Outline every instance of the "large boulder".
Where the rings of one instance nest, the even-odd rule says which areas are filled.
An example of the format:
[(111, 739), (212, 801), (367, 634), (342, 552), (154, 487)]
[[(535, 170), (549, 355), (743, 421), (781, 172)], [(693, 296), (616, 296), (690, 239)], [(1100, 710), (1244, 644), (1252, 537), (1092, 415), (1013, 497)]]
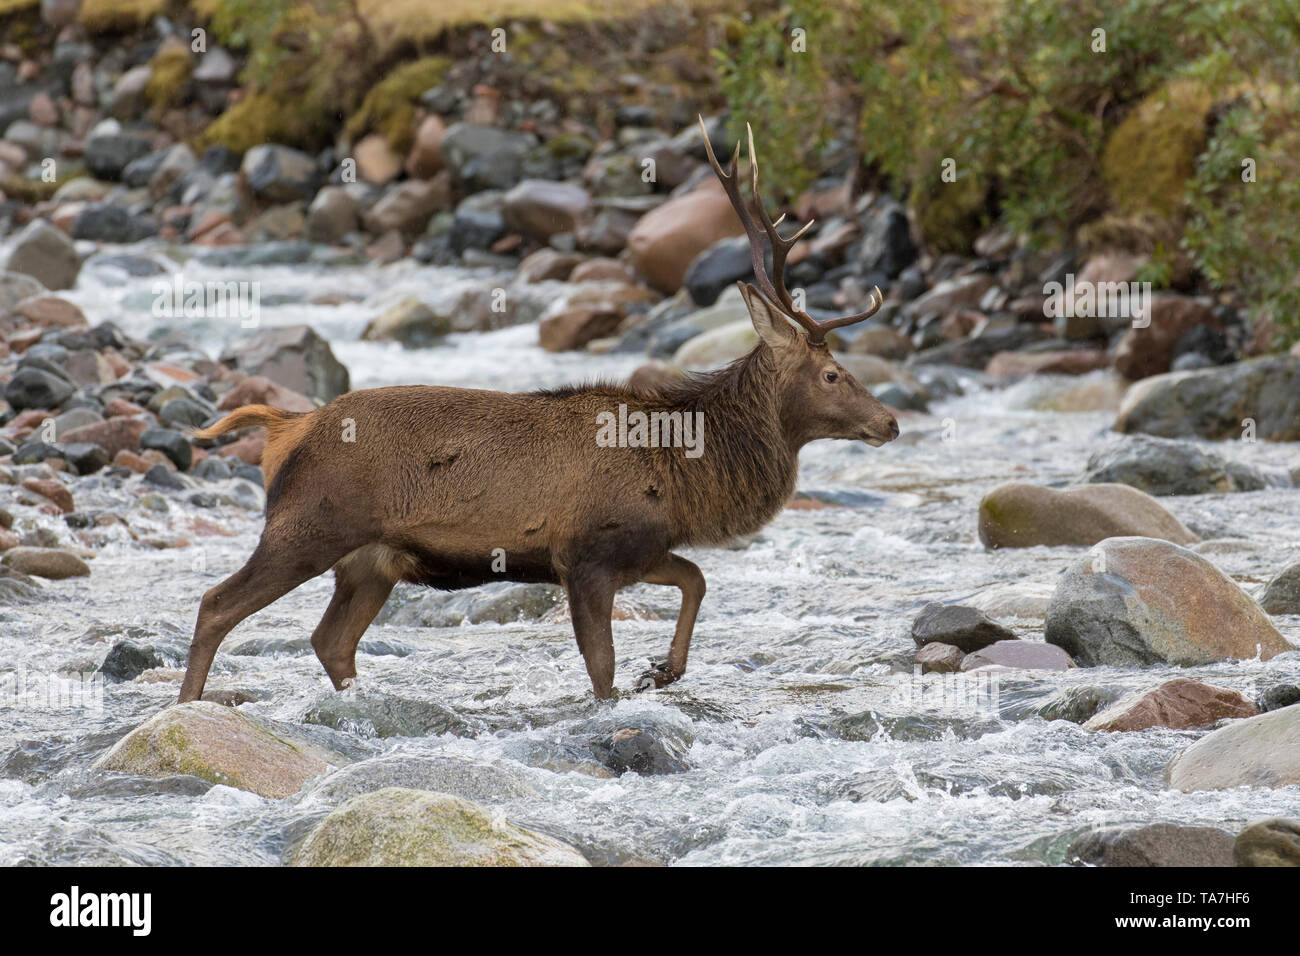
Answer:
[(1300, 614), (1300, 561), (1282, 569), (1267, 583), (1259, 599), (1260, 606), (1270, 614)]
[(443, 163), (451, 172), (460, 191), (464, 194), (488, 189), (507, 190), (519, 183), (526, 155), (538, 144), (533, 134), (508, 131), (489, 126), (458, 122), (447, 128), (440, 138), (439, 149)]
[(276, 799), (296, 794), (305, 782), (324, 773), (331, 764), (343, 764), (342, 758), (302, 740), (291, 740), (229, 707), (201, 700), (166, 708), (124, 737), (95, 763), (93, 769), (160, 777), (185, 774)]
[(301, 394), (328, 402), (350, 390), (349, 372), (336, 358), (326, 341), (307, 325), (265, 329), (228, 350), (221, 358), (222, 363), (254, 375), (260, 375)]
[(9, 548), (0, 559), (0, 565), (14, 572), (54, 580), (60, 580), (72, 577), (81, 577), (90, 575), (90, 568), (75, 553), (57, 548), (20, 546)]
[(504, 196), (502, 213), (507, 229), (544, 242), (559, 233), (575, 233), (580, 225), (591, 215), (592, 200), (586, 190), (573, 184), (527, 178), (508, 191)]
[(1176, 756), (1165, 771), (1170, 786), (1183, 791), (1227, 789), (1243, 786), (1274, 788), (1300, 785), (1300, 703), (1232, 723), (1197, 740)]
[(37, 279), (49, 290), (70, 289), (75, 283), (81, 264), (80, 258), (71, 240), (61, 231), (43, 219), (35, 219), (19, 232), (15, 238), (5, 268), (9, 271), (30, 275)]
[(966, 655), (960, 666), (960, 671), (967, 672), (985, 668), (998, 668), (1032, 670), (1067, 670), (1076, 666), (1068, 654), (1058, 647), (1044, 641), (1012, 639), (999, 641)]
[(1231, 833), (1215, 828), (1158, 823), (1139, 827), (1114, 827), (1087, 834), (1076, 840), (1067, 851), (1067, 861), (1109, 867), (1232, 867), (1234, 838)]
[(1256, 467), (1226, 459), (1217, 453), (1203, 449), (1190, 442), (1139, 435), (1118, 438), (1094, 452), (1089, 458), (1081, 481), (1087, 483), (1122, 483), (1152, 495), (1181, 495), (1254, 491), (1269, 486), (1269, 478)]
[(1271, 818), (1255, 822), (1244, 829), (1237, 835), (1234, 847), (1234, 859), (1237, 866), (1300, 867), (1300, 819)]
[(449, 176), (439, 175), (427, 180), (412, 180), (401, 183), (392, 188), (363, 215), (362, 220), (367, 231), (378, 235), (395, 230), (412, 239), (424, 230), (434, 214), (447, 207), (451, 197)]
[(461, 798), (433, 792), (391, 787), (353, 797), (324, 818), (308, 835), (291, 858), (294, 866), (585, 866), (589, 864), (579, 852), (558, 841), (517, 826)]
[(1114, 427), (1119, 432), (1139, 432), (1166, 437), (1199, 437), (1218, 440), (1243, 438), (1253, 429), (1254, 438), (1273, 441), (1300, 441), (1300, 356), (1287, 354), (1257, 358), (1226, 366), (1153, 376), (1132, 385), (1125, 394)]
[(1206, 726), (1224, 719), (1237, 719), (1255, 716), (1258, 712), (1256, 707), (1238, 692), (1183, 678), (1175, 678), (1151, 690), (1126, 696), (1084, 722), (1084, 729), (1115, 732), (1143, 730), (1158, 727), (1180, 730)]
[(1072, 565), (1059, 579), (1045, 621), (1045, 639), (1061, 647), (1083, 665), (1133, 666), (1162, 662), (1185, 666), (1200, 665), (1227, 659), (1269, 658), (1295, 648), (1273, 627), (1267, 615), (1237, 584), (1196, 553), (1166, 541), (1140, 537), (1117, 537), (1103, 541)]
[(739, 280), (752, 279), (753, 269), (748, 237), (741, 235), (720, 240), (701, 252), (692, 260), (683, 278), (683, 282), (693, 301), (704, 308), (713, 305), (724, 291)]
[(1124, 484), (1100, 484), (1058, 489), (1020, 482), (1009, 482), (995, 488), (983, 497), (979, 508), (978, 531), (981, 541), (989, 548), (1074, 545), (1089, 546), (1110, 537), (1133, 536), (1160, 538), (1180, 544), (1194, 543), (1201, 540), (1152, 497)]
[(1220, 329), (1220, 323), (1215, 319), (1210, 300), (1176, 295), (1159, 295), (1151, 299), (1149, 321), (1134, 325), (1126, 331), (1115, 355), (1115, 369), (1128, 379), (1139, 379), (1169, 371), (1175, 344), (1181, 336), (1200, 326)]
[(690, 192), (670, 199), (641, 218), (628, 235), (627, 247), (633, 263), (652, 285), (666, 293), (673, 293), (681, 288), (686, 271), (696, 257), (720, 239), (743, 234), (744, 229), (721, 185), (715, 182), (707, 182)]

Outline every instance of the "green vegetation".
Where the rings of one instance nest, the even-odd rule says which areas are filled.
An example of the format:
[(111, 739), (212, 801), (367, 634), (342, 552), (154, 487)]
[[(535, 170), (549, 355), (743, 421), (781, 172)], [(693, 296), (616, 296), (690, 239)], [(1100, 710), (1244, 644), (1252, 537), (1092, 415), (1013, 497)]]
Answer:
[(168, 5), (168, 0), (83, 0), (78, 16), (79, 22), (91, 33), (111, 33), (135, 30), (147, 25), (153, 18), (164, 13)]
[(437, 56), (423, 58), (396, 68), (386, 77), (370, 89), (358, 110), (349, 118), (344, 133), (354, 142), (370, 131), (377, 131), (383, 135), (394, 150), (402, 154), (410, 147), (413, 137), (416, 106), (420, 95), (441, 82), (450, 63), (449, 58)]
[[(827, 120), (845, 106), (859, 117), (857, 153), (869, 176), (907, 200), (926, 240), (934, 250), (968, 251), (977, 232), (996, 219), (1040, 244), (1073, 242), (1084, 248), (1121, 248), (1152, 255), (1145, 277), (1166, 285), (1203, 282), (1237, 291), (1258, 314), (1269, 314), (1281, 333), (1279, 347), (1300, 337), (1300, 237), (1293, 228), (1300, 189), (1297, 165), (1300, 142), (1300, 14), (1289, 0), (825, 0), (796, 0), (778, 8), (764, 4), (749, 20), (731, 19), (715, 53), (732, 115), (763, 127), (761, 151), (774, 179), (787, 176), (793, 192), (806, 183), (828, 140)], [(789, 54), (789, 30), (808, 23), (808, 55)], [(1241, 183), (1241, 159), (1257, 160), (1257, 181)]]

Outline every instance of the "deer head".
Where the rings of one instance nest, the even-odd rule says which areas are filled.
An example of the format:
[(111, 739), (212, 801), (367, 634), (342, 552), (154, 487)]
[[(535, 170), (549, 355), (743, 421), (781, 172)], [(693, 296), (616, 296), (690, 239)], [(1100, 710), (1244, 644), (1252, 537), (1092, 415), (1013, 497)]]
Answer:
[[(785, 285), (784, 269), (788, 253), (811, 224), (812, 220), (787, 239), (780, 236), (777, 228), (785, 215), (773, 221), (763, 206), (759, 190), (759, 171), (752, 131), (747, 125), (752, 190), (759, 224), (741, 195), (737, 173), (740, 149), (739, 142), (725, 171), (714, 154), (701, 116), (700, 123), (709, 160), (747, 234), (757, 288), (749, 283), (738, 283), (760, 341), (773, 354), (781, 387), (784, 423), (798, 444), (821, 438), (861, 440), (877, 448), (900, 435), (894, 416), (832, 357), (825, 337), (829, 331), (867, 319), (877, 311), (884, 300), (878, 287), (874, 288), (870, 308), (857, 314), (819, 321), (797, 307)], [(770, 273), (765, 264), (765, 242), (773, 249)], [(807, 334), (801, 334), (790, 323), (797, 323)]]

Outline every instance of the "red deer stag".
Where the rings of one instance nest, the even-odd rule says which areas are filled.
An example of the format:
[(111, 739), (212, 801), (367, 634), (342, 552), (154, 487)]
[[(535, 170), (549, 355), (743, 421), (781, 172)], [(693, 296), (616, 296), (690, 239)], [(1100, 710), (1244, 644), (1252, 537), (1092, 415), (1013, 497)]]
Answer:
[[(615, 666), (610, 614), (616, 590), (640, 581), (677, 587), (683, 596), (668, 657), (639, 678), (637, 690), (664, 686), (682, 677), (706, 582), (699, 568), (672, 549), (717, 544), (760, 529), (777, 514), (795, 490), (798, 451), (813, 439), (860, 440), (877, 447), (899, 436), (896, 418), (831, 357), (826, 332), (868, 318), (881, 304), (878, 288), (868, 311), (820, 322), (796, 307), (783, 278), (786, 256), (802, 232), (783, 239), (758, 198), (758, 168), (750, 132), (750, 165), (758, 223), (742, 198), (737, 177), (739, 143), (725, 172), (708, 146), (709, 159), (748, 235), (757, 286), (739, 284), (760, 341), (751, 352), (724, 368), (670, 385), (642, 388), (605, 384), (522, 393), (430, 386), (392, 387), (351, 392), (310, 413), (289, 413), (263, 405), (242, 407), (197, 435), (206, 439), (255, 424), (268, 430), (262, 465), (267, 490), (265, 531), (246, 565), (203, 595), (179, 701), (199, 699), (218, 646), (234, 625), (332, 567), (336, 591), (310, 641), (336, 689), (352, 682), (357, 644), (398, 580), (455, 590), (498, 580), (559, 583), (567, 592), (575, 635), (597, 699), (612, 697)], [(598, 441), (598, 423), (636, 414), (704, 423), (694, 448)], [(771, 271), (765, 266), (765, 241), (772, 247)]]

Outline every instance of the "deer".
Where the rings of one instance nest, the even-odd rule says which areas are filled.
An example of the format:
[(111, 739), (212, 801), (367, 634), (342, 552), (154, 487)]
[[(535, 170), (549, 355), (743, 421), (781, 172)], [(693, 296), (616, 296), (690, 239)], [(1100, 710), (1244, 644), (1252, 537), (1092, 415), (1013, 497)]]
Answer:
[[(663, 688), (682, 678), (706, 583), (700, 568), (675, 550), (725, 544), (763, 528), (795, 492), (799, 450), (813, 439), (848, 439), (879, 447), (900, 435), (895, 416), (834, 359), (826, 334), (872, 316), (884, 300), (877, 286), (861, 313), (817, 321), (797, 306), (783, 279), (787, 255), (812, 222), (784, 239), (762, 204), (752, 129), (748, 129), (749, 163), (757, 222), (742, 196), (738, 174), (740, 142), (724, 171), (705, 132), (706, 155), (749, 239), (755, 283), (737, 283), (759, 341), (749, 353), (722, 368), (659, 384), (597, 383), (519, 393), (421, 385), (351, 391), (310, 412), (289, 413), (266, 405), (244, 405), (195, 435), (203, 440), (255, 425), (264, 427), (265, 525), (254, 552), (240, 569), (202, 595), (179, 702), (199, 700), (218, 647), (236, 624), (329, 569), (334, 571), (334, 593), (310, 641), (336, 691), (354, 685), (357, 644), (399, 581), (453, 591), (499, 580), (559, 584), (567, 595), (573, 631), (596, 699), (614, 697), (615, 657), (611, 619), (616, 591), (639, 582), (679, 588), (680, 606), (668, 653), (637, 678), (635, 692)], [(707, 439), (692, 453), (671, 443), (597, 443), (597, 427), (622, 405), (631, 413), (697, 416)]]

